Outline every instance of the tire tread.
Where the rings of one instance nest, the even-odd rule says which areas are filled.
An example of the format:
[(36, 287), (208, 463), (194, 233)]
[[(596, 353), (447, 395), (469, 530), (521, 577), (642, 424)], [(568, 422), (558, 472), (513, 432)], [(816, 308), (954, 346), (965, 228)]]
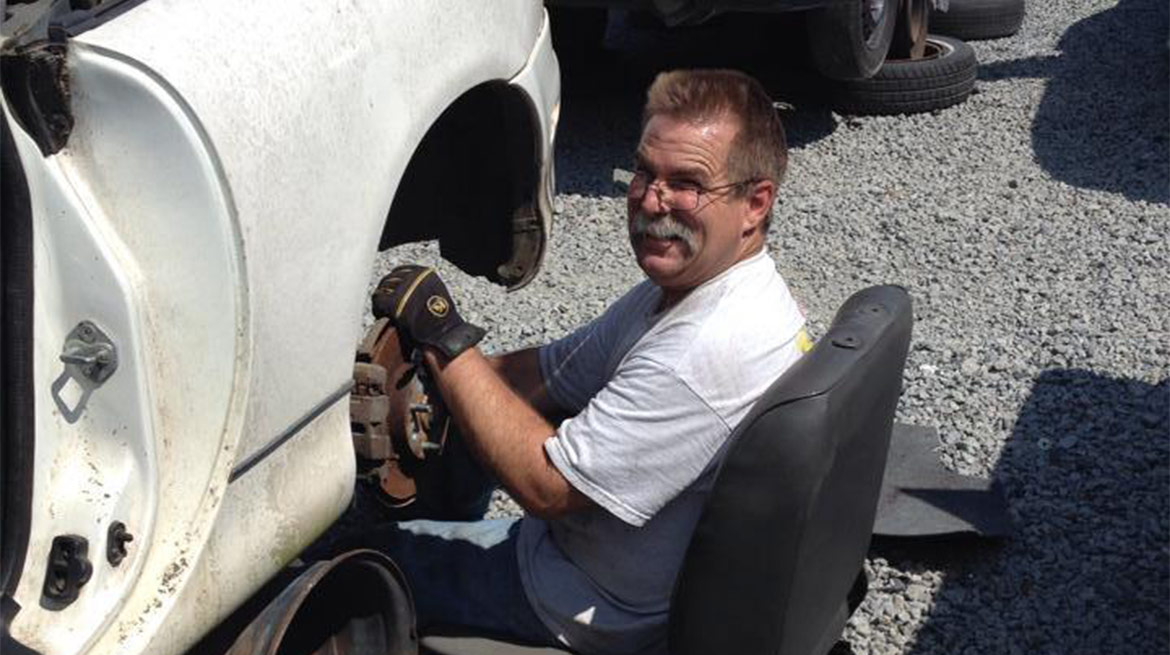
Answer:
[(888, 61), (872, 79), (839, 83), (834, 98), (837, 111), (855, 114), (902, 114), (926, 112), (955, 105), (965, 100), (974, 87), (977, 76), (977, 62), (974, 50), (962, 41), (931, 34), (930, 40), (948, 47), (946, 54), (935, 58), (912, 61)]

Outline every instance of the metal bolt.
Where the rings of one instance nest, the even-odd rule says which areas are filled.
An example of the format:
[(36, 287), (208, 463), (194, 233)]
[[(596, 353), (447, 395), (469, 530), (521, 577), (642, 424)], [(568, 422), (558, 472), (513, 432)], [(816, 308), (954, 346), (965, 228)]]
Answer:
[(115, 521), (110, 527), (108, 532), (107, 549), (107, 559), (111, 565), (116, 567), (124, 560), (127, 555), (127, 544), (133, 541), (134, 537), (126, 529), (125, 525), (119, 521)]

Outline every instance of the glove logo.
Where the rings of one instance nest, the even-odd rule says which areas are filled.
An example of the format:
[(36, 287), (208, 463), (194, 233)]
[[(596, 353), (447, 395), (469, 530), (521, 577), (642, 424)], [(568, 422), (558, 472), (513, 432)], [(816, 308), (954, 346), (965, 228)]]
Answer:
[(450, 305), (446, 299), (437, 295), (433, 295), (426, 301), (426, 307), (431, 314), (438, 318), (443, 318), (449, 313)]

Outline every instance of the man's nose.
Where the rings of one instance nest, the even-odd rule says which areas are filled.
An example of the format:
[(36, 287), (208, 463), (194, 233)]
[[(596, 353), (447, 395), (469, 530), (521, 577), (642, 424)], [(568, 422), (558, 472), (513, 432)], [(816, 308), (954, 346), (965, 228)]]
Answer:
[(669, 212), (669, 208), (663, 200), (659, 184), (649, 183), (639, 203), (641, 211), (651, 215), (662, 215)]

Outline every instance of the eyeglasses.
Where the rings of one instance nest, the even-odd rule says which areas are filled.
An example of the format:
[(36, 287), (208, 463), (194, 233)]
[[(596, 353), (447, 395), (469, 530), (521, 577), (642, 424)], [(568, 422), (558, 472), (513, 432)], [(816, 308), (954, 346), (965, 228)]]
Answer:
[(759, 182), (759, 179), (751, 179), (710, 187), (706, 187), (693, 181), (672, 179), (653, 179), (649, 171), (637, 170), (629, 183), (628, 194), (631, 199), (641, 201), (652, 187), (660, 204), (672, 210), (691, 211), (698, 209), (702, 196), (716, 193)]

